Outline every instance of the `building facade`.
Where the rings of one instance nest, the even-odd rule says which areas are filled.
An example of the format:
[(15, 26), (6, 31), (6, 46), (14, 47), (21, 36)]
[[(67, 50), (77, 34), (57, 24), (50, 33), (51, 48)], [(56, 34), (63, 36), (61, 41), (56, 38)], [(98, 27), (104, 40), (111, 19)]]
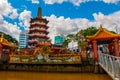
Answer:
[(78, 48), (78, 43), (72, 40), (69, 44), (68, 42), (68, 49), (72, 51), (76, 51), (77, 52), (81, 50)]
[(46, 30), (50, 27), (47, 26), (47, 23), (50, 21), (48, 21), (44, 18), (42, 18), (42, 11), (40, 7), (38, 9), (38, 13), (36, 18), (31, 18), (30, 22), (29, 33), (29, 43), (28, 43), (30, 48), (33, 47), (34, 48), (39, 41), (45, 41), (49, 39), (49, 37), (47, 36), (49, 32)]
[(53, 43), (58, 44), (62, 44), (64, 42), (64, 38), (61, 36), (55, 36), (55, 41), (54, 39), (55, 42)]
[(20, 34), (19, 39), (19, 48), (24, 48), (28, 47), (28, 30), (24, 30), (26, 31), (22, 31)]

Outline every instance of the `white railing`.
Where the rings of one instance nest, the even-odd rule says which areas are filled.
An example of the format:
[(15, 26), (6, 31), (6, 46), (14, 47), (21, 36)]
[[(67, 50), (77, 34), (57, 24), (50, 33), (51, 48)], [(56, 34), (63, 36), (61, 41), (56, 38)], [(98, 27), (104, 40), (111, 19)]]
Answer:
[(111, 76), (113, 80), (120, 80), (120, 57), (116, 57), (111, 55), (100, 53), (98, 53), (99, 59), (99, 65)]

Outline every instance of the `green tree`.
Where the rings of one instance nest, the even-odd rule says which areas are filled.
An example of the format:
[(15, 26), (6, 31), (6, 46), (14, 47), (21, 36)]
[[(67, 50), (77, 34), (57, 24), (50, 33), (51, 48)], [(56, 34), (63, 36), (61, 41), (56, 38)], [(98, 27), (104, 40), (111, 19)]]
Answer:
[[(95, 34), (95, 33), (99, 30), (95, 27), (92, 26), (88, 28), (83, 30), (80, 30), (77, 34), (79, 37), (78, 43), (78, 47), (82, 49), (80, 50), (85, 50), (86, 46), (87, 46), (86, 37), (86, 36), (90, 36)], [(81, 40), (81, 38), (82, 38), (82, 39)]]
[(0, 37), (3, 33), (4, 35), (4, 37), (7, 41), (15, 44), (18, 45), (18, 41), (14, 38), (9, 35), (2, 32), (0, 32)]
[(84, 37), (93, 35), (99, 30), (97, 28), (92, 26), (93, 27), (86, 28), (88, 29), (80, 30), (79, 34), (80, 32)]
[(67, 47), (68, 46), (68, 42), (69, 44), (72, 40), (75, 41), (75, 38), (76, 34), (70, 34), (66, 36), (64, 42), (63, 41), (64, 47)]
[[(89, 27), (86, 29), (78, 31), (78, 33), (76, 34), (70, 34), (65, 37), (64, 45), (66, 45), (67, 46), (69, 42), (71, 42), (73, 40), (78, 42), (78, 47), (81, 48), (85, 48), (87, 44), (86, 40), (86, 36), (91, 36), (95, 34), (98, 30), (96, 27), (90, 26), (92, 27)], [(114, 31), (110, 31), (110, 32), (115, 33)]]

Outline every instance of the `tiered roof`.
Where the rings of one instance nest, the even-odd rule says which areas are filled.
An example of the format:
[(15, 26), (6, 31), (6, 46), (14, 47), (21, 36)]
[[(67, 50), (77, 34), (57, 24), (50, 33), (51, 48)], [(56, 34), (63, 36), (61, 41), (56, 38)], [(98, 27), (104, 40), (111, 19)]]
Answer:
[(14, 45), (9, 42), (3, 37), (5, 35), (2, 34), (1, 38), (0, 36), (0, 47), (2, 47), (2, 45), (10, 47), (19, 47), (15, 45)]

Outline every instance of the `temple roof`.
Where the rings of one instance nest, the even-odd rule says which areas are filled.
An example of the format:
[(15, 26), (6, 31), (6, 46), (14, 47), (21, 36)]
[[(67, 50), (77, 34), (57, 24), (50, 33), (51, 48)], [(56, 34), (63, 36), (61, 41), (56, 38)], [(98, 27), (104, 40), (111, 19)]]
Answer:
[(112, 33), (109, 31), (103, 28), (102, 27), (101, 25), (99, 29), (96, 33), (97, 34), (91, 35), (93, 36), (89, 36), (85, 37), (87, 38), (87, 41), (95, 40), (99, 40), (97, 41), (102, 40), (110, 40), (115, 38), (120, 39), (120, 34), (116, 34)]
[[(0, 38), (0, 43), (1, 47), (2, 45), (10, 47), (13, 47), (14, 45), (7, 41), (3, 36), (3, 33), (2, 36)], [(16, 44), (15, 47), (17, 47)]]
[(38, 42), (37, 47), (38, 45), (41, 46), (51, 46), (51, 42)]

